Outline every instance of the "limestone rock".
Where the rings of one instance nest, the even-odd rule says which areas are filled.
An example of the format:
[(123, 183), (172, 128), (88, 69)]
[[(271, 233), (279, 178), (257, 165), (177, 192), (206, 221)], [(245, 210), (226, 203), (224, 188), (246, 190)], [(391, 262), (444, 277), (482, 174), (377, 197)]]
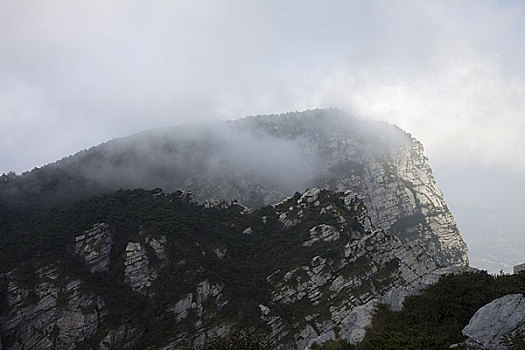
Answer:
[[(270, 337), (277, 345), (294, 334), (293, 339), (285, 343), (287, 348), (308, 349), (314, 344), (335, 338), (334, 328), (338, 327), (341, 338), (353, 343), (361, 341), (372, 318), (375, 305), (385, 302), (398, 311), (401, 307), (405, 296), (414, 294), (436, 281), (442, 275), (466, 270), (462, 265), (440, 266), (441, 258), (434, 255), (417, 241), (405, 242), (385, 230), (374, 228), (366, 207), (351, 191), (338, 192), (331, 196), (324, 190), (311, 190), (306, 194), (285, 200), (276, 207), (278, 212), (309, 220), (312, 210), (338, 225), (318, 224), (304, 234), (309, 238), (301, 245), (306, 249), (320, 242), (334, 242), (327, 251), (320, 249), (307, 265), (298, 266), (288, 271), (276, 271), (266, 278), (272, 286), (272, 303), (266, 305), (269, 311), (261, 316), (272, 330)], [(291, 328), (281, 322), (274, 305), (287, 304), (293, 309), (296, 304), (308, 310), (324, 310), (323, 312), (306, 314), (303, 321), (299, 321)], [(356, 231), (355, 227), (363, 227)]]
[(513, 270), (514, 274), (520, 273), (521, 272), (525, 272), (525, 263), (523, 264), (521, 264), (514, 266)]
[(469, 323), (462, 331), (464, 335), (468, 337), (467, 343), (478, 345), (482, 346), (487, 349), (503, 349), (507, 348), (502, 344), (503, 337), (519, 330), (525, 331), (525, 297), (521, 294), (510, 294), (494, 300), (478, 310), (471, 319)]
[(78, 343), (94, 334), (100, 321), (104, 316), (103, 306), (104, 302), (100, 297), (96, 297), (91, 293), (82, 290), (82, 282), (66, 276), (59, 276), (59, 272), (55, 266), (45, 266), (37, 271), (34, 277), (33, 286), (21, 286), (17, 279), (17, 269), (5, 274), (8, 286), (7, 294), (8, 302), (8, 308), (0, 317), (0, 335), (11, 338), (10, 344), (4, 344), (4, 349), (75, 349)]
[(92, 229), (86, 231), (81, 235), (75, 237), (75, 245), (74, 249), (75, 253), (83, 258), (88, 266), (91, 272), (104, 271), (109, 270), (111, 247), (112, 249), (112, 240), (109, 225), (102, 223), (94, 224)]
[[(334, 190), (350, 190), (363, 196), (369, 210), (369, 214), (374, 224), (388, 230), (392, 228), (394, 234), (398, 232), (411, 240), (433, 243), (429, 246), (440, 259), (443, 266), (454, 264), (468, 265), (467, 248), (460, 235), (453, 218), (444, 201), (443, 196), (436, 183), (421, 144), (413, 139), (407, 139), (390, 152), (380, 155), (370, 149), (350, 133), (336, 132), (328, 136), (327, 147), (332, 158), (324, 159), (326, 166), (335, 169), (338, 165), (349, 161), (356, 167), (347, 173), (330, 174), (331, 180), (322, 182), (322, 187)], [(317, 148), (319, 141), (317, 137), (307, 136), (302, 141), (308, 149)]]
[(189, 293), (186, 297), (178, 301), (173, 308), (170, 309), (173, 313), (177, 322), (179, 322), (184, 319), (188, 316), (188, 310), (192, 308), (193, 298), (193, 293)]
[(372, 321), (372, 318), (377, 304), (377, 300), (372, 300), (362, 305), (355, 308), (341, 321), (341, 329), (340, 334), (341, 338), (345, 339), (351, 343), (354, 344), (362, 341), (365, 335), (367, 327), (369, 327)]
[(166, 259), (167, 255), (166, 250), (167, 239), (165, 235), (161, 235), (163, 236), (157, 237), (148, 236), (145, 240), (148, 245), (152, 248), (159, 259)]
[(310, 246), (318, 241), (334, 241), (340, 238), (340, 234), (334, 227), (325, 224), (321, 224), (314, 227), (309, 231), (311, 239), (303, 243), (303, 246)]
[(133, 290), (146, 294), (148, 289), (151, 285), (151, 283), (157, 276), (157, 272), (149, 268), (149, 260), (147, 257), (145, 248), (139, 242), (128, 242), (126, 249), (126, 255), (124, 263), (125, 267), (124, 275), (125, 277), (125, 282), (129, 284)]

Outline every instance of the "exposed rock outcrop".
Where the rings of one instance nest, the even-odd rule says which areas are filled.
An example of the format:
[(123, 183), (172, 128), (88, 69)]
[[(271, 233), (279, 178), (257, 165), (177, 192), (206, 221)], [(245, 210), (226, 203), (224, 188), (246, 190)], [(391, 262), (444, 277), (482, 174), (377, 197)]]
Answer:
[(146, 241), (154, 251), (159, 259), (166, 259), (167, 256), (166, 249), (167, 238), (164, 235), (157, 238), (153, 237), (148, 237), (147, 236)]
[(125, 253), (126, 255), (124, 263), (125, 267), (124, 275), (125, 277), (125, 282), (129, 284), (133, 290), (146, 294), (148, 289), (151, 285), (151, 283), (157, 276), (157, 272), (149, 267), (149, 260), (147, 256), (146, 251), (142, 244), (137, 242), (128, 242)]
[(485, 349), (495, 349), (493, 350), (507, 349), (503, 342), (504, 337), (512, 335), (519, 331), (525, 331), (525, 297), (521, 294), (510, 294), (503, 297), (496, 299), (479, 309), (471, 319), (469, 323), (462, 331), (464, 335), (468, 337), (467, 344), (482, 346)]
[[(416, 240), (427, 246), (440, 261), (441, 265), (445, 266), (450, 264), (468, 266), (467, 248), (458, 231), (454, 219), (443, 200), (443, 196), (436, 183), (421, 144), (416, 140), (408, 139), (396, 149), (382, 155), (378, 155), (357, 142), (354, 136), (343, 133), (334, 133), (325, 141), (332, 157), (325, 161), (331, 172), (337, 172), (337, 167), (346, 162), (353, 162), (355, 168), (350, 172), (331, 175), (336, 179), (324, 183), (325, 187), (334, 190), (350, 190), (363, 196), (371, 218), (375, 225), (382, 227), (406, 241)], [(315, 138), (307, 138), (309, 148), (319, 148)]]
[[(214, 317), (229, 301), (223, 299), (223, 292), (224, 286), (221, 284), (210, 284), (207, 279), (199, 283), (195, 291), (186, 295), (182, 299), (178, 300), (174, 306), (169, 309), (173, 314), (177, 323), (187, 319), (190, 313), (194, 313), (200, 320), (193, 324), (192, 337), (191, 336), (193, 346), (199, 346), (203, 344), (208, 337), (215, 336), (223, 337), (228, 334), (233, 325), (224, 323), (208, 328), (204, 327), (202, 320)], [(183, 336), (162, 348), (165, 350), (179, 348), (179, 345), (182, 340), (188, 340)], [(211, 312), (207, 311), (205, 304), (211, 300), (213, 307)]]
[(0, 317), (0, 333), (5, 341), (3, 345), (5, 349), (75, 349), (79, 342), (88, 338), (94, 334), (101, 320), (104, 316), (104, 301), (90, 292), (83, 291), (81, 281), (69, 277), (60, 273), (56, 267), (46, 266), (34, 272), (34, 276), (20, 275), (21, 270), (15, 270), (3, 276), (7, 283), (7, 290), (8, 308)]
[[(154, 325), (161, 324), (162, 342), (169, 349), (176, 349), (184, 340), (193, 345), (200, 345), (211, 335), (225, 335), (238, 324), (269, 330), (268, 339), (280, 349), (308, 349), (313, 345), (339, 336), (351, 342), (361, 341), (377, 303), (386, 303), (399, 311), (404, 298), (435, 282), (442, 274), (462, 271), (468, 264), (467, 250), (433, 176), (420, 143), (394, 126), (361, 122), (336, 111), (327, 110), (285, 115), (248, 118), (222, 125), (218, 131), (205, 127), (183, 127), (142, 134), (104, 144), (56, 165), (63, 174), (87, 174), (79, 181), (84, 187), (104, 192), (112, 178), (116, 188), (161, 186), (168, 190), (191, 188), (169, 194), (159, 189), (124, 191), (100, 200), (107, 210), (117, 207), (105, 220), (113, 225), (98, 224), (74, 238), (67, 236), (68, 251), (80, 256), (93, 274), (81, 273), (74, 278), (55, 269), (38, 271), (35, 285), (27, 287), (17, 283), (15, 270), (3, 275), (8, 287), (9, 311), (0, 316), (0, 327), (3, 346), (8, 349), (57, 347), (67, 349), (94, 335), (100, 348), (123, 348), (142, 334), (125, 322), (109, 330), (99, 327), (107, 315), (104, 301), (84, 284), (88, 280), (96, 285), (116, 280), (111, 296), (120, 295), (118, 288), (125, 289), (126, 301), (151, 318), (146, 331), (156, 334)], [(127, 171), (141, 163), (133, 175)], [(204, 205), (200, 206), (194, 201), (192, 193)], [(164, 162), (150, 162), (154, 156)], [(62, 294), (67, 295), (66, 302), (60, 302)], [(71, 184), (66, 177), (60, 184)]]
[(309, 246), (313, 245), (316, 241), (333, 241), (339, 239), (340, 234), (334, 227), (325, 224), (321, 224), (314, 227), (309, 231), (311, 239), (303, 243), (303, 246)]
[[(270, 337), (277, 344), (287, 343), (298, 349), (309, 349), (313, 344), (336, 338), (334, 329), (339, 328), (341, 338), (354, 343), (361, 341), (371, 321), (375, 305), (382, 303), (390, 304), (393, 309), (400, 309), (405, 296), (414, 294), (430, 284), (436, 282), (440, 275), (462, 270), (462, 267), (441, 268), (439, 259), (415, 242), (404, 242), (399, 238), (381, 229), (374, 228), (361, 201), (350, 191), (336, 193), (334, 197), (326, 198), (327, 192), (312, 188), (297, 199), (291, 198), (277, 205), (278, 213), (287, 213), (285, 225), (300, 225), (310, 219), (313, 213), (322, 213), (332, 225), (320, 224), (310, 229), (302, 246), (307, 249), (323, 242), (335, 242), (328, 251), (320, 248), (307, 264), (295, 267), (288, 271), (276, 271), (267, 278), (272, 287), (272, 303), (267, 305), (261, 316), (272, 330)], [(284, 303), (297, 310), (310, 310), (290, 326), (271, 310), (279, 310)], [(367, 229), (363, 232), (355, 229), (356, 224)], [(349, 213), (355, 216), (353, 220)]]
[(106, 271), (108, 270), (110, 262), (110, 256), (112, 244), (111, 232), (108, 225), (104, 223), (97, 223), (99, 224), (94, 224), (92, 229), (84, 231), (81, 235), (75, 237), (75, 245), (74, 250), (76, 254), (82, 257), (88, 266), (91, 272)]
[(525, 262), (524, 264), (520, 264), (513, 267), (513, 270), (514, 274), (525, 272)]
[[(231, 206), (207, 208), (194, 203), (176, 202), (168, 195), (146, 200), (147, 207), (130, 203), (131, 208), (140, 208), (140, 215), (149, 216), (163, 210), (176, 216), (161, 217), (167, 222), (145, 222), (136, 229), (127, 227), (114, 233), (113, 244), (108, 225), (99, 224), (75, 238), (75, 252), (82, 257), (91, 271), (98, 271), (98, 278), (108, 281), (119, 276), (129, 287), (127, 301), (141, 303), (145, 309), (149, 303), (172, 330), (172, 337), (162, 342), (166, 349), (177, 349), (185, 342), (197, 347), (212, 335), (224, 336), (238, 325), (235, 321), (237, 315), (249, 315), (249, 326), (268, 330), (268, 340), (278, 349), (309, 349), (315, 344), (339, 337), (354, 343), (361, 341), (370, 323), (377, 303), (386, 303), (399, 310), (405, 296), (413, 294), (437, 280), (441, 274), (463, 270), (463, 265), (441, 265), (441, 259), (418, 240), (407, 241), (374, 224), (362, 197), (349, 190), (338, 192), (313, 188), (258, 211), (248, 212), (242, 207)], [(55, 292), (47, 287), (47, 292), (35, 292), (37, 304), (52, 303), (46, 307), (50, 313), (39, 316), (21, 304), (13, 304), (11, 313), (3, 317), (3, 325), (10, 324), (9, 329), (2, 330), (3, 341), (16, 333), (20, 344), (31, 344), (35, 349), (44, 348), (56, 340), (64, 350), (88, 338), (102, 349), (121, 348), (141, 337), (141, 333), (125, 323), (113, 325), (108, 329), (101, 325), (109, 308), (87, 288), (80, 294), (85, 301), (78, 305), (56, 310), (59, 297), (52, 298), (45, 293), (59, 294), (60, 286)], [(82, 282), (56, 272), (51, 279), (71, 279), (66, 288), (71, 295)], [(90, 249), (96, 250), (101, 246), (109, 246), (110, 254), (91, 254)], [(28, 314), (40, 323), (33, 325), (30, 320), (19, 321), (19, 313)], [(244, 270), (251, 271), (242, 279), (234, 278)], [(43, 334), (37, 343), (33, 343), (33, 333)], [(137, 198), (148, 198), (149, 192), (138, 192)], [(43, 323), (56, 325), (56, 330), (46, 328)], [(20, 295), (31, 296), (32, 287)], [(10, 342), (6, 348), (19, 349)], [(34, 333), (24, 330), (31, 325)], [(142, 293), (140, 297), (130, 291)], [(164, 206), (154, 207), (164, 201)]]

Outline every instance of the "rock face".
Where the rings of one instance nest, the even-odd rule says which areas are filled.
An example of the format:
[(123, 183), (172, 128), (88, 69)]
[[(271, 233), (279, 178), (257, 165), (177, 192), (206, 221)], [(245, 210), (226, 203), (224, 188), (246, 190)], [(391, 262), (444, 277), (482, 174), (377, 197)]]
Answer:
[(505, 336), (514, 334), (518, 331), (525, 331), (525, 297), (521, 294), (510, 294), (503, 297), (496, 299), (479, 309), (474, 315), (467, 326), (462, 331), (464, 335), (468, 337), (467, 344), (477, 345), (487, 349), (506, 349), (506, 347), (502, 342)]
[(111, 233), (107, 224), (102, 223), (94, 224), (92, 229), (86, 231), (81, 235), (75, 237), (75, 245), (74, 250), (76, 254), (82, 257), (88, 266), (91, 272), (107, 271), (109, 267), (112, 242)]
[(523, 264), (522, 264), (514, 266), (513, 270), (514, 274), (520, 273), (521, 272), (525, 272), (525, 263)]
[(154, 251), (158, 259), (166, 259), (167, 255), (166, 250), (166, 246), (167, 240), (165, 235), (158, 237), (158, 238), (150, 236), (146, 237), (145, 241)]
[[(336, 191), (350, 190), (363, 196), (375, 224), (389, 230), (404, 241), (417, 241), (438, 257), (442, 266), (457, 265), (468, 266), (467, 249), (456, 227), (454, 219), (443, 200), (443, 196), (436, 183), (421, 144), (409, 135), (393, 125), (363, 121), (337, 110), (326, 109), (280, 115), (260, 116), (242, 119), (232, 122), (159, 129), (112, 141), (59, 162), (0, 184), (0, 201), (17, 202), (12, 193), (24, 193), (33, 200), (27, 202), (53, 206), (52, 199), (65, 197), (55, 195), (61, 188), (34, 194), (35, 188), (51, 188), (62, 185), (66, 188), (74, 186), (100, 193), (121, 188), (147, 188), (160, 187), (167, 191), (189, 188), (200, 203), (214, 197), (218, 202), (235, 200), (252, 208), (276, 203), (297, 191), (301, 192), (308, 188), (325, 188)], [(54, 172), (57, 167), (64, 178), (39, 187), (34, 185), (47, 170)]]
[[(400, 147), (391, 153), (379, 156), (358, 144), (352, 136), (344, 133), (335, 133), (326, 141), (333, 157), (326, 166), (333, 169), (352, 160), (362, 168), (358, 175), (356, 171), (338, 174), (337, 179), (324, 183), (324, 187), (334, 190), (350, 190), (363, 196), (373, 222), (396, 235), (405, 241), (417, 240), (423, 244), (438, 257), (441, 265), (468, 265), (467, 249), (458, 231), (454, 219), (443, 200), (443, 196), (434, 179), (420, 143), (413, 139), (409, 139)], [(307, 146), (314, 149), (319, 146), (309, 137)]]
[[(285, 140), (290, 143), (287, 150), (303, 162), (296, 166), (300, 170), (286, 169), (295, 179), (295, 186), (269, 183), (263, 178), (252, 175), (248, 166), (239, 169), (227, 168), (232, 176), (218, 179), (205, 173), (196, 174), (187, 178), (185, 185), (191, 188), (197, 199), (201, 201), (208, 198), (233, 199), (252, 207), (275, 203), (296, 191), (303, 191), (305, 187), (324, 188), (336, 191), (350, 190), (362, 196), (369, 209), (369, 214), (374, 224), (389, 230), (404, 241), (417, 241), (439, 258), (439, 264), (443, 266), (455, 265), (468, 266), (467, 248), (458, 230), (454, 219), (443, 199), (443, 195), (436, 183), (421, 143), (395, 126), (367, 123), (351, 118), (337, 111), (314, 111), (310, 113), (289, 114), (282, 116), (262, 116), (243, 119), (232, 123), (238, 129), (261, 133), (277, 140)], [(226, 168), (232, 162), (229, 155), (217, 154)], [(308, 168), (312, 175), (308, 177), (301, 173), (308, 173)]]
[[(165, 235), (157, 236), (157, 237), (149, 235), (145, 231), (140, 230), (141, 241), (143, 238), (143, 243), (139, 242), (128, 242), (125, 251), (124, 268), (124, 274), (125, 282), (130, 285), (132, 289), (143, 294), (148, 294), (148, 290), (152, 283), (158, 276), (158, 269), (164, 266), (164, 262), (167, 257), (167, 253), (166, 249), (167, 239)], [(157, 268), (151, 266), (150, 259), (153, 258), (160, 262)], [(148, 250), (149, 248), (152, 252), (148, 258)]]
[[(340, 337), (353, 343), (361, 341), (371, 321), (375, 305), (382, 303), (390, 304), (393, 309), (399, 309), (405, 296), (413, 294), (437, 280), (440, 274), (454, 272), (447, 268), (441, 268), (439, 260), (421, 246), (413, 242), (407, 243), (382, 229), (377, 229), (372, 225), (366, 208), (352, 191), (335, 193), (339, 201), (344, 207), (327, 203), (324, 190), (311, 189), (297, 199), (288, 199), (277, 206), (279, 217), (285, 225), (299, 225), (308, 221), (313, 212), (320, 213), (333, 225), (321, 224), (310, 228), (302, 245), (303, 249), (319, 247), (318, 254), (313, 256), (308, 264), (298, 266), (288, 271), (276, 271), (266, 278), (272, 286), (272, 299), (261, 316), (272, 330), (270, 336), (276, 345), (283, 342), (298, 349), (309, 349), (313, 344), (335, 339), (335, 328), (340, 329)], [(280, 317), (271, 310), (280, 310), (283, 305), (290, 305), (291, 309), (308, 310), (292, 327), (285, 325)], [(357, 222), (367, 230), (363, 232), (353, 229), (354, 222), (347, 216), (349, 212), (358, 213)], [(324, 242), (337, 242), (329, 251), (319, 248)]]
[(305, 246), (312, 246), (315, 242), (320, 240), (325, 241), (333, 241), (339, 239), (340, 233), (336, 229), (329, 225), (324, 224), (320, 224), (320, 225), (313, 227), (309, 232), (312, 238), (302, 244)]
[[(377, 303), (386, 303), (396, 310), (400, 309), (404, 298), (435, 282), (443, 274), (461, 271), (468, 265), (467, 250), (430, 169), (421, 144), (396, 127), (359, 122), (336, 111), (313, 111), (305, 113), (248, 118), (213, 128), (178, 128), (139, 135), (105, 144), (66, 160), (61, 171), (66, 174), (73, 169), (84, 174), (83, 181), (95, 187), (104, 180), (104, 189), (114, 186), (147, 187), (162, 186), (166, 189), (191, 188), (171, 194), (156, 190), (121, 191), (101, 201), (111, 213), (107, 214), (112, 226), (100, 223), (79, 235), (75, 231), (68, 238), (68, 251), (81, 257), (90, 273), (74, 277), (48, 266), (37, 272), (36, 284), (26, 286), (17, 281), (16, 269), (1, 276), (7, 287), (8, 312), (0, 314), (0, 334), (3, 347), (7, 349), (73, 348), (88, 338), (101, 349), (124, 348), (139, 339), (153, 348), (176, 349), (184, 342), (197, 346), (213, 335), (224, 336), (238, 325), (264, 330), (270, 342), (278, 349), (309, 349), (314, 345), (339, 336), (353, 343), (362, 340)], [(134, 327), (142, 322), (142, 317), (152, 317), (142, 331), (124, 323), (106, 327), (103, 323), (111, 309), (104, 301), (115, 300), (121, 289), (131, 313), (137, 311)], [(118, 291), (99, 284), (115, 281)], [(190, 200), (191, 192), (203, 205)], [(137, 168), (137, 173), (129, 174), (130, 168)]]
[(151, 285), (151, 281), (157, 277), (156, 271), (149, 268), (149, 260), (146, 254), (145, 248), (139, 242), (129, 242), (126, 248), (126, 255), (124, 263), (125, 267), (124, 275), (125, 277), (125, 282), (129, 284), (133, 290), (138, 291), (145, 294)]
[[(208, 207), (184, 201), (178, 196), (161, 196), (155, 192), (150, 198), (145, 191), (125, 199), (117, 192), (118, 198), (134, 209), (122, 217), (123, 223), (129, 223), (128, 217), (142, 216), (156, 218), (134, 229), (126, 225), (119, 231), (105, 224), (98, 224), (92, 229), (71, 238), (75, 245), (75, 253), (82, 257), (89, 271), (100, 274), (89, 283), (109, 283), (117, 278), (120, 283), (108, 296), (121, 295), (133, 304), (151, 305), (150, 315), (157, 315), (171, 335), (155, 345), (167, 349), (178, 349), (186, 342), (196, 347), (212, 336), (223, 336), (239, 325), (266, 330), (269, 342), (279, 349), (309, 349), (315, 344), (340, 337), (353, 343), (361, 341), (372, 319), (375, 306), (379, 303), (389, 304), (394, 309), (399, 309), (405, 296), (413, 294), (437, 280), (441, 274), (460, 271), (463, 265), (442, 266), (441, 259), (417, 240), (407, 241), (374, 224), (363, 198), (349, 190), (337, 192), (313, 188), (301, 194), (297, 193), (273, 206), (250, 212), (236, 204)], [(107, 325), (102, 323), (121, 306), (105, 304), (102, 296), (83, 285), (82, 278), (75, 279), (56, 269), (37, 272), (36, 284), (26, 288), (16, 281), (17, 271), (12, 271), (3, 277), (8, 287), (9, 312), (1, 316), (1, 335), (4, 348), (19, 349), (29, 344), (36, 349), (51, 347), (68, 349), (87, 339), (101, 349), (124, 348), (141, 338), (144, 331), (131, 328), (127, 323)], [(97, 250), (102, 246), (111, 250), (111, 254), (93, 254), (89, 249)], [(104, 293), (108, 286), (100, 286), (97, 293)], [(145, 339), (157, 339), (153, 336), (144, 334)], [(132, 202), (133, 197), (141, 199), (139, 203)], [(159, 212), (172, 213), (158, 217)], [(122, 209), (117, 208), (118, 215), (123, 215)]]
[(7, 281), (7, 290), (8, 308), (0, 317), (0, 333), (4, 341), (3, 345), (5, 349), (75, 349), (78, 343), (93, 335), (104, 315), (104, 302), (101, 298), (95, 297), (93, 293), (82, 291), (82, 282), (60, 274), (56, 267), (46, 266), (35, 272), (33, 276), (20, 275), (21, 271), (17, 270), (2, 276)]

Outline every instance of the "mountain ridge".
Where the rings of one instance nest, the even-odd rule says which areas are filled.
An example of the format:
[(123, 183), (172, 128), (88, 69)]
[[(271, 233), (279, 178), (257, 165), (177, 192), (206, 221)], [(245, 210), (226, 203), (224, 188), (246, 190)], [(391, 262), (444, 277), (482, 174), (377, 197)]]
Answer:
[[(204, 124), (155, 130), (108, 142), (54, 164), (5, 182), (0, 185), (0, 196), (3, 204), (14, 202), (14, 207), (21, 206), (49, 207), (123, 188), (151, 188), (160, 187), (168, 191), (189, 188), (200, 202), (214, 197), (219, 200), (235, 199), (252, 208), (275, 203), (297, 191), (315, 187), (337, 190), (349, 189), (364, 196), (375, 222), (387, 228), (394, 227), (400, 237), (413, 238), (414, 232), (422, 231), (417, 225), (429, 226), (425, 231), (431, 235), (423, 240), (442, 246), (447, 259), (455, 256), (456, 262), (467, 261), (466, 246), (461, 239), (453, 218), (434, 179), (421, 143), (394, 126), (361, 120), (337, 110), (316, 110), (306, 112), (244, 118), (237, 121), (214, 124), (210, 127)], [(428, 246), (437, 251), (441, 249)]]
[[(2, 278), (7, 307), (0, 317), (0, 331), (7, 347), (17, 349), (17, 344), (45, 349), (55, 342), (61, 348), (72, 348), (83, 342), (96, 348), (109, 338), (117, 348), (130, 341), (136, 348), (164, 345), (176, 349), (185, 341), (198, 345), (214, 334), (223, 336), (240, 324), (265, 331), (273, 346), (301, 349), (334, 337), (334, 327), (339, 327), (341, 338), (354, 342), (361, 340), (377, 302), (388, 303), (398, 310), (403, 298), (436, 281), (441, 274), (461, 270), (440, 267), (438, 260), (417, 243), (406, 244), (391, 234), (374, 226), (366, 212), (366, 205), (352, 193), (312, 189), (302, 194), (298, 193), (273, 207), (265, 207), (252, 212), (234, 203), (224, 203), (214, 206), (192, 202), (185, 191), (168, 194), (158, 191), (121, 191), (78, 204), (58, 216), (51, 211), (48, 218), (41, 217), (12, 229), (11, 234), (19, 234), (37, 227), (44, 241), (29, 241), (26, 253), (13, 250), (20, 257), (10, 265), (5, 261), (14, 257), (2, 256)], [(2, 235), (2, 246), (11, 249), (17, 247), (7, 243)], [(45, 248), (40, 245), (54, 240), (56, 245)], [(89, 222), (108, 221), (91, 226)]]
[[(3, 176), (0, 186), (0, 236), (3, 252), (2, 288), (7, 312), (0, 316), (0, 331), (12, 350), (24, 344), (50, 344), (59, 341), (63, 349), (83, 344), (87, 348), (138, 347), (153, 335), (164, 342), (150, 345), (176, 349), (183, 340), (197, 346), (215, 334), (224, 336), (241, 323), (265, 330), (267, 338), (279, 348), (306, 348), (337, 336), (355, 343), (363, 337), (377, 303), (386, 303), (399, 310), (405, 297), (436, 281), (441, 274), (463, 271), (468, 267), (468, 252), (435, 180), (420, 142), (398, 128), (387, 124), (367, 122), (332, 109), (245, 118), (237, 121), (153, 130), (108, 142), (21, 176)], [(20, 312), (57, 328), (42, 329), (38, 324), (21, 324)], [(91, 325), (81, 339), (70, 336), (81, 321)], [(124, 187), (162, 187), (166, 190), (112, 190)], [(128, 311), (116, 310), (120, 291)], [(60, 310), (49, 313), (57, 304), (61, 299)], [(28, 275), (34, 278), (33, 284), (24, 282)], [(43, 334), (28, 340), (27, 334)], [(58, 297), (64, 293), (72, 298)]]

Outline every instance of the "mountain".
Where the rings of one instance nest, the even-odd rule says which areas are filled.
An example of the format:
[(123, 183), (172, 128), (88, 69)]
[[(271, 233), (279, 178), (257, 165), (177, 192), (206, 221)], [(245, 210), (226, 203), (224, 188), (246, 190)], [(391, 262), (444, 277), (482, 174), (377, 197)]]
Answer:
[(405, 241), (420, 240), (441, 260), (442, 265), (453, 264), (468, 265), (467, 250), (450, 212), (436, 183), (420, 142), (394, 125), (364, 121), (339, 111), (329, 109), (279, 115), (251, 117), (231, 122), (185, 126), (153, 130), (105, 143), (49, 165), (18, 176), (4, 176), (0, 186), (1, 209), (11, 217), (20, 208), (25, 210), (67, 205), (84, 198), (124, 188), (161, 188), (168, 192), (183, 189), (190, 189), (198, 201), (213, 200), (235, 200), (251, 208), (276, 203), (298, 191), (302, 192), (307, 188), (326, 188), (334, 191), (349, 190), (363, 196), (371, 217), (375, 224), (391, 231)]
[[(19, 176), (4, 175), (0, 184), (0, 241), (2, 250), (0, 334), (5, 349), (32, 348), (178, 348), (185, 342), (197, 346), (213, 335), (224, 336), (238, 327), (260, 330), (272, 345), (282, 348), (307, 348), (338, 336), (354, 343), (361, 340), (379, 302), (400, 310), (404, 298), (435, 282), (443, 274), (465, 270), (468, 266), (467, 249), (433, 177), (421, 144), (396, 126), (364, 121), (335, 110), (316, 110), (307, 112), (245, 118), (230, 122), (152, 130), (106, 143)], [(164, 189), (123, 191), (118, 188), (163, 188)]]
[(188, 192), (169, 194), (158, 191), (121, 191), (80, 203), (63, 212), (51, 211), (2, 229), (2, 271), (4, 307), (0, 319), (2, 341), (7, 349), (28, 348), (73, 348), (80, 344), (88, 348), (120, 348), (131, 343), (136, 349), (151, 346), (178, 349), (183, 341), (199, 345), (206, 337), (225, 334), (237, 326), (261, 330), (273, 344), (301, 349), (335, 336), (336, 328), (344, 340), (359, 341), (377, 303), (388, 303), (399, 309), (402, 298), (437, 280), (440, 274), (454, 270), (441, 268), (438, 260), (417, 243), (403, 243), (399, 238), (372, 224), (364, 203), (352, 193), (312, 189), (302, 194), (297, 194), (273, 207), (267, 206), (252, 212), (239, 205), (225, 202), (216, 206), (204, 205), (191, 201)]

